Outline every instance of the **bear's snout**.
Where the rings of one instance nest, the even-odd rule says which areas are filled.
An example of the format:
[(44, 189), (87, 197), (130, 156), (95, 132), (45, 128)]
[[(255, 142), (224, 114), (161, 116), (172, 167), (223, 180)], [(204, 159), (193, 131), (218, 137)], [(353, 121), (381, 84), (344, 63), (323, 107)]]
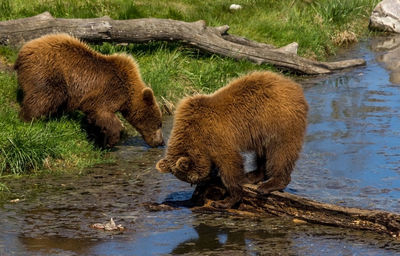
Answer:
[(161, 128), (156, 131), (155, 140), (157, 145), (159, 146), (163, 146), (165, 145), (162, 132), (162, 129)]
[(147, 135), (143, 134), (143, 137), (147, 144), (152, 147), (164, 146), (165, 145), (161, 128), (151, 134), (146, 136)]

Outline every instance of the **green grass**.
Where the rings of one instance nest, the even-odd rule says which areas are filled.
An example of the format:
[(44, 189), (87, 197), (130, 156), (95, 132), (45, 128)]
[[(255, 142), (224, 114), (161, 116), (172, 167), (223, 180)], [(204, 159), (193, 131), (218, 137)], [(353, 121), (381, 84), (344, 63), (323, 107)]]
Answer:
[(350, 21), (355, 17), (370, 15), (370, 13), (364, 11), (370, 9), (370, 7), (377, 5), (377, 1), (353, 0), (350, 1), (346, 0), (336, 0), (334, 1), (329, 1), (328, 3), (325, 1), (314, 1), (312, 6), (315, 11), (319, 15), (323, 18), (325, 22), (329, 23), (338, 24), (344, 24)]
[[(230, 33), (246, 37), (250, 39), (275, 45), (282, 46), (295, 41), (299, 43), (299, 55), (321, 60), (334, 53), (342, 42), (350, 43), (361, 37), (368, 35), (368, 18), (373, 8), (379, 0), (238, 0), (234, 2), (243, 6), (238, 12), (229, 10), (230, 1), (222, 0), (161, 0), (157, 1), (139, 0), (38, 0), (34, 1), (16, 0), (0, 0), (0, 20), (16, 19), (36, 15), (48, 10), (54, 17), (73, 18), (93, 18), (107, 15), (114, 19), (127, 19), (153, 17), (177, 19), (187, 21), (205, 20), (211, 26), (230, 25)], [(104, 152), (94, 146), (87, 138), (80, 125), (82, 115), (71, 115), (56, 119), (36, 121), (32, 123), (23, 123), (18, 119), (17, 86), (15, 74), (0, 71), (0, 150), (0, 175), (19, 174), (46, 169), (51, 170), (60, 170), (80, 169), (104, 161)], [(108, 54), (119, 52), (126, 52), (133, 55), (139, 64), (143, 78), (153, 89), (160, 103), (170, 102), (175, 103), (184, 96), (199, 93), (210, 93), (223, 86), (232, 79), (250, 71), (263, 69), (274, 70), (273, 66), (265, 65), (258, 66), (246, 61), (238, 61), (214, 55), (206, 54), (178, 43), (152, 42), (144, 44), (130, 44), (123, 47), (107, 43), (93, 46), (95, 50)], [(16, 60), (17, 51), (8, 47), (0, 46), (0, 61), (11, 64)], [(0, 191), (7, 189), (0, 184)], [(343, 38), (349, 35), (353, 37)]]
[(17, 57), (17, 50), (13, 49), (9, 47), (4, 46), (0, 46), (0, 57), (2, 57), (5, 61), (6, 62), (11, 63), (15, 62), (15, 61)]

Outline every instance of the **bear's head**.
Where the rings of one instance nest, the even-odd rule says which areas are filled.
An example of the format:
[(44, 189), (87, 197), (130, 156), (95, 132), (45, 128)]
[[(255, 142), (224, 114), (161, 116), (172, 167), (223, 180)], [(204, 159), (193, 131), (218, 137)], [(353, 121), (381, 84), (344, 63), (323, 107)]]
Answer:
[(134, 94), (133, 98), (130, 103), (127, 107), (122, 113), (132, 126), (140, 133), (147, 144), (153, 147), (164, 145), (162, 130), (162, 114), (154, 96), (153, 91), (149, 88), (146, 87), (139, 92)]
[(179, 179), (183, 181), (187, 182), (191, 184), (197, 184), (208, 179), (210, 176), (210, 172), (211, 168), (209, 164), (204, 162), (199, 159), (193, 159), (188, 156), (179, 156), (181, 157), (173, 158), (165, 157), (157, 162), (156, 167), (157, 170), (162, 173), (171, 173)]

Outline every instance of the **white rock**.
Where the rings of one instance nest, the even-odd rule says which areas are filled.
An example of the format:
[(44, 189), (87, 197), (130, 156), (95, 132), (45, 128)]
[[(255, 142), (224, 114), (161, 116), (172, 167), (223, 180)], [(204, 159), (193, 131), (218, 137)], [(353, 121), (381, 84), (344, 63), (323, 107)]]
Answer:
[(372, 13), (370, 18), (370, 22), (369, 26), (374, 29), (392, 32), (400, 33), (400, 0), (383, 0), (376, 6)]
[(237, 4), (231, 4), (229, 8), (231, 10), (237, 10), (242, 9), (242, 6)]

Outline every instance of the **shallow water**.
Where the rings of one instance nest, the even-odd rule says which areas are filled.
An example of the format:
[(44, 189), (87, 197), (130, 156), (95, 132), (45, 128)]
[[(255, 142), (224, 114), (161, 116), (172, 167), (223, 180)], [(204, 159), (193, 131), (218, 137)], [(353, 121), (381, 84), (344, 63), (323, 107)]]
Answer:
[(374, 208), (400, 212), (400, 81), (393, 81), (396, 76), (395, 71), (400, 72), (394, 65), (399, 65), (395, 58), (400, 59), (400, 47), (399, 38), (385, 40), (381, 38), (376, 38), (366, 43), (362, 43), (345, 56), (352, 57), (361, 57), (367, 60), (367, 66), (347, 72), (309, 81), (304, 84), (307, 99), (310, 105), (308, 133), (303, 155), (297, 166), (298, 171), (293, 173), (293, 181), (290, 187), (299, 194), (304, 195), (320, 200), (333, 203), (338, 203), (349, 206)]
[[(249, 219), (219, 214), (198, 214), (186, 209), (163, 212), (149, 212), (141, 204), (148, 201), (161, 202), (166, 199), (185, 199), (190, 197), (194, 187), (180, 181), (169, 174), (160, 174), (154, 168), (154, 164), (162, 156), (163, 148), (151, 149), (145, 146), (140, 138), (132, 138), (119, 147), (114, 153), (118, 164), (96, 167), (78, 177), (66, 175), (42, 178), (23, 178), (15, 181), (10, 187), (22, 201), (15, 203), (6, 202), (0, 205), (0, 255), (166, 255), (170, 254), (205, 255), (229, 254), (234, 255), (390, 255), (400, 253), (400, 242), (371, 232), (355, 231), (310, 224), (295, 224), (286, 219), (274, 218)], [(364, 58), (369, 62), (367, 66), (324, 77), (302, 80), (310, 107), (308, 134), (302, 155), (292, 176), (292, 181), (287, 190), (291, 192), (321, 201), (350, 206), (400, 212), (400, 84), (397, 78), (396, 58), (400, 58), (400, 48), (396, 49), (397, 39), (374, 38), (340, 54), (340, 58)], [(90, 224), (107, 221), (112, 217), (126, 228), (124, 232), (107, 232), (90, 228)], [(170, 130), (171, 122), (171, 118), (165, 120), (165, 132)]]

